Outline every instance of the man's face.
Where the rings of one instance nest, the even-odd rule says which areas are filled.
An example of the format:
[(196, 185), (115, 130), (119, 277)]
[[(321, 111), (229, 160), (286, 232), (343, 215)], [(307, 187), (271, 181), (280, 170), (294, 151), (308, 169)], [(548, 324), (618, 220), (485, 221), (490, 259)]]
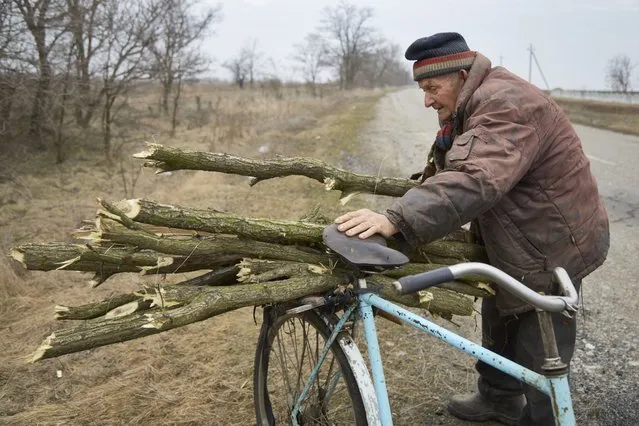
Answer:
[(426, 108), (432, 108), (436, 110), (440, 121), (447, 121), (455, 110), (456, 102), (467, 75), (466, 71), (460, 71), (458, 72), (425, 79), (418, 81), (419, 87), (424, 91), (424, 103)]

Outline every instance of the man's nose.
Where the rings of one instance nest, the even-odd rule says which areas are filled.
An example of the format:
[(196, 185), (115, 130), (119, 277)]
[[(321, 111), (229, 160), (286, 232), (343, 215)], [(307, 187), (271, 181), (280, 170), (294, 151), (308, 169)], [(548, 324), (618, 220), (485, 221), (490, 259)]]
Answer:
[(434, 103), (434, 99), (428, 94), (425, 94), (424, 97), (424, 104), (426, 108), (428, 108), (432, 107)]

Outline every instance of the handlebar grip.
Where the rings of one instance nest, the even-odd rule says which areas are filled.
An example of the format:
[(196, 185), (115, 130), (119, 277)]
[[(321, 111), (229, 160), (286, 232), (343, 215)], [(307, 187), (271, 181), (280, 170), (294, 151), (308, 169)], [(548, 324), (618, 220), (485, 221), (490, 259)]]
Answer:
[(402, 277), (393, 283), (399, 294), (409, 294), (435, 286), (442, 283), (454, 280), (454, 275), (449, 267), (442, 267), (428, 272)]

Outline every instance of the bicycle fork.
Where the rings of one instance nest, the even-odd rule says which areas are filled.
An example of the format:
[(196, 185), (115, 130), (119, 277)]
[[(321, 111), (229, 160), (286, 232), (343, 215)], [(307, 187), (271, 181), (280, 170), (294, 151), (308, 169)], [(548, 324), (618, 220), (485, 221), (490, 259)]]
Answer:
[(291, 425), (298, 426), (297, 418), (298, 414), (299, 414), (301, 405), (306, 398), (311, 387), (333, 343), (346, 322), (355, 308), (355, 305), (351, 305), (347, 309), (336, 325), (330, 336), (324, 345), (318, 357), (316, 364), (309, 377), (291, 412)]

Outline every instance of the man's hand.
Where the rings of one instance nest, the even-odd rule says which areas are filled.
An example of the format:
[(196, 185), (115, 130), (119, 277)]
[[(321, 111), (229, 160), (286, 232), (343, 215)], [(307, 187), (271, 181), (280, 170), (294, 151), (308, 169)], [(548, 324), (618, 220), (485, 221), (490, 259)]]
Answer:
[(356, 211), (350, 212), (335, 219), (335, 223), (339, 224), (338, 229), (350, 236), (359, 235), (360, 238), (364, 239), (378, 233), (387, 238), (397, 233), (398, 229), (390, 222), (386, 216), (367, 209), (362, 209)]

